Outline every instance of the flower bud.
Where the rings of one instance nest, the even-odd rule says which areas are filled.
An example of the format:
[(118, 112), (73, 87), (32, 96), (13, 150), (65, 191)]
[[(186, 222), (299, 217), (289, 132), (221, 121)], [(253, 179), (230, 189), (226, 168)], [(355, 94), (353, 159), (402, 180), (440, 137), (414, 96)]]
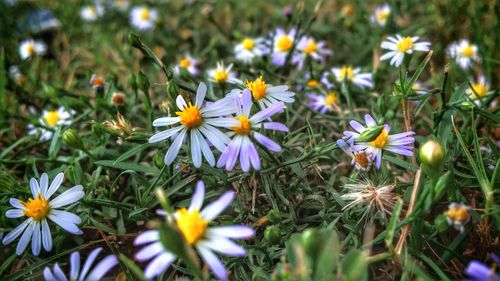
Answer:
[(312, 256), (316, 254), (320, 243), (320, 236), (318, 232), (314, 229), (306, 229), (303, 233), (301, 237), (301, 241), (304, 248), (307, 254)]
[(384, 125), (379, 125), (377, 126), (373, 126), (368, 128), (361, 133), (355, 140), (357, 142), (369, 142), (375, 140), (380, 134), (384, 128)]
[(273, 209), (268, 212), (267, 217), (271, 223), (279, 223), (281, 219), (281, 216), (279, 211), (275, 209)]
[(80, 149), (83, 148), (83, 143), (81, 139), (78, 134), (78, 132), (74, 129), (68, 129), (66, 130), (65, 130), (62, 137), (63, 139), (64, 144), (68, 145), (68, 146), (76, 149)]
[(420, 149), (419, 154), (419, 158), (424, 167), (424, 170), (429, 173), (433, 173), (435, 174), (440, 172), (443, 162), (444, 156), (444, 152), (442, 147), (439, 142), (432, 140), (428, 140)]
[(275, 225), (270, 225), (272, 226), (268, 226), (265, 230), (264, 235), (265, 240), (274, 245), (274, 244), (278, 244), (281, 240), (281, 236), (279, 227)]

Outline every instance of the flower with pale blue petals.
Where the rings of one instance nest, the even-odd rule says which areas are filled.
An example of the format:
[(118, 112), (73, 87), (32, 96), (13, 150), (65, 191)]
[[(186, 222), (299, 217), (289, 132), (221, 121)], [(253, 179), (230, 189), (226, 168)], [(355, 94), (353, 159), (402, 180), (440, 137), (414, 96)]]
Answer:
[(404, 59), (405, 54), (411, 54), (415, 51), (425, 52), (429, 51), (431, 43), (429, 42), (417, 42), (419, 39), (418, 35), (413, 37), (407, 36), (403, 37), (398, 34), (395, 36), (389, 36), (386, 41), (382, 42), (381, 47), (390, 51), (381, 56), (380, 60), (384, 61), (390, 59), (390, 64), (396, 67), (400, 66)]
[(286, 61), (286, 59), (293, 47), (296, 33), (296, 29), (291, 29), (288, 33), (282, 28), (278, 28), (274, 33), (272, 42), (273, 46), (272, 53), (272, 61), (275, 65), (280, 67), (284, 65)]
[(336, 110), (337, 110), (338, 112), (339, 108), (336, 103), (337, 103), (338, 98), (335, 92), (331, 91), (326, 94), (316, 94), (310, 93), (308, 94), (309, 100), (309, 106), (315, 110), (324, 115), (327, 111), (332, 112)]
[[(248, 80), (244, 83), (244, 87), (249, 90), (252, 95), (253, 100), (257, 102), (261, 109), (264, 109), (273, 105), (280, 102), (283, 103), (292, 103), (295, 101), (294, 97), (296, 93), (289, 91), (288, 85), (282, 85), (274, 86), (265, 82), (261, 75), (259, 78), (253, 81), (248, 81)], [(228, 95), (228, 97), (241, 96), (243, 90), (239, 89), (233, 89)]]
[(500, 281), (500, 274), (496, 270), (500, 264), (500, 258), (497, 254), (492, 253), (490, 257), (496, 264), (496, 266), (489, 267), (489, 266), (482, 262), (474, 260), (469, 263), (465, 271), (468, 277), (468, 278), (463, 281)]
[(316, 61), (323, 62), (325, 61), (325, 57), (330, 55), (334, 52), (326, 48), (326, 42), (322, 41), (318, 42), (311, 36), (303, 36), (298, 42), (296, 47), (296, 51), (293, 57), (292, 62), (297, 65), (299, 69), (302, 69), (307, 58), (309, 57)]
[[(254, 230), (250, 227), (241, 225), (225, 226), (210, 226), (211, 222), (227, 208), (233, 202), (235, 195), (231, 190), (223, 194), (220, 198), (203, 208), (202, 209), (205, 193), (205, 186), (203, 181), (199, 181), (196, 186), (196, 189), (189, 207), (177, 209), (175, 213), (171, 214), (164, 212), (167, 216), (171, 216), (178, 230), (187, 244), (195, 248), (198, 252), (202, 259), (210, 268), (218, 280), (228, 280), (228, 273), (220, 259), (216, 256), (214, 252), (229, 256), (241, 257), (247, 254), (245, 249), (232, 241), (231, 239), (246, 239), (254, 237)], [(165, 272), (168, 268), (177, 258), (174, 254), (164, 247), (160, 239), (158, 230), (154, 229), (143, 232), (134, 241), (134, 246), (145, 246), (135, 254), (135, 259), (141, 262), (151, 260), (145, 269), (145, 277), (151, 279)]]

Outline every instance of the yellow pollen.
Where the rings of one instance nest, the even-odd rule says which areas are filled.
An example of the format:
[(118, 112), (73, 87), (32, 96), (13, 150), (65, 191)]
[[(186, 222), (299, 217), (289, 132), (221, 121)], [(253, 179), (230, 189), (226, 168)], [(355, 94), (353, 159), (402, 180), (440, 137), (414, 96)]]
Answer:
[(26, 46), (28, 54), (33, 55), (35, 52), (36, 51), (35, 48), (34, 44), (28, 44), (27, 48)]
[(446, 212), (446, 214), (451, 220), (461, 222), (465, 221), (468, 217), (469, 215), (469, 211), (465, 208), (460, 206), (456, 206), (451, 208)]
[(191, 63), (189, 58), (184, 58), (180, 60), (180, 63), (179, 63), (182, 68), (188, 68), (190, 66), (190, 62)]
[(370, 162), (370, 161), (366, 152), (360, 152), (354, 154), (354, 158), (355, 162), (361, 166), (361, 167), (366, 168), (369, 166)]
[(310, 54), (316, 51), (317, 49), (317, 44), (313, 41), (315, 40), (309, 40), (307, 43), (307, 44), (303, 51), (306, 54)]
[(198, 107), (198, 106), (194, 105), (194, 107), (190, 102), (188, 106), (188, 107), (184, 108), (184, 110), (176, 113), (180, 118), (180, 120), (181, 124), (187, 128), (195, 128), (199, 126), (202, 123), (203, 119)]
[(145, 8), (141, 10), (140, 15), (139, 14), (140, 19), (145, 20), (145, 21), (150, 19), (151, 15), (150, 16), (150, 11), (147, 9)]
[(473, 100), (474, 99), (481, 98), (487, 95), (488, 89), (486, 86), (486, 85), (479, 83), (475, 83), (471, 85), (473, 90), (472, 95)]
[(371, 145), (377, 148), (383, 148), (387, 145), (389, 133), (384, 129), (382, 129), (382, 131), (376, 139), (371, 142)]
[(50, 211), (50, 207), (46, 199), (38, 193), (37, 197), (34, 199), (30, 198), (27, 202), (20, 201), (20, 202), (25, 208), (23, 212), (25, 216), (31, 217), (32, 218), (37, 221), (39, 221), (47, 217)]
[(245, 38), (242, 42), (243, 49), (244, 48), (248, 50), (252, 50), (253, 49), (255, 44), (254, 45), (254, 41), (250, 38)]
[(325, 105), (330, 106), (331, 106), (336, 103), (337, 99), (337, 95), (333, 92), (329, 92), (326, 97), (325, 100)]
[(251, 124), (249, 120), (246, 116), (243, 115), (238, 118), (234, 118), (239, 121), (240, 121), (240, 125), (233, 127), (232, 128), (233, 131), (238, 134), (243, 135), (248, 135), (251, 131)]
[(391, 13), (387, 10), (384, 10), (382, 11), (378, 13), (377, 13), (376, 17), (379, 22), (381, 22), (386, 21), (390, 14)]
[(198, 210), (188, 211), (185, 207), (176, 211), (177, 216), (176, 221), (177, 226), (188, 244), (191, 245), (195, 244), (199, 239), (203, 237), (208, 224), (208, 222), (203, 219)]
[(352, 67), (350, 66), (343, 66), (340, 71), (340, 80), (342, 81), (347, 78), (347, 80), (349, 80), (353, 79), (354, 75), (354, 71)]
[(261, 75), (259, 78), (254, 81), (250, 82), (247, 80), (246, 82), (246, 86), (252, 93), (253, 98), (258, 101), (266, 96), (267, 85), (266, 84)]
[(48, 111), (43, 117), (44, 120), (46, 124), (52, 127), (58, 124), (61, 118), (58, 112), (58, 111), (53, 110), (55, 111)]
[(472, 45), (469, 44), (461, 50), (461, 52), (462, 56), (467, 57), (472, 57), (474, 54), (474, 50)]
[(412, 38), (407, 36), (399, 40), (399, 41), (397, 44), (397, 49), (401, 52), (406, 52), (412, 48), (413, 44), (414, 43)]
[(307, 83), (307, 86), (313, 88), (319, 87), (320, 85), (318, 81), (313, 79), (311, 81), (310, 79)]
[(229, 72), (223, 68), (219, 68), (221, 69), (216, 69), (213, 74), (213, 79), (217, 82), (223, 82), (227, 80), (229, 76)]
[(288, 35), (284, 35), (277, 39), (277, 47), (279, 51), (284, 52), (288, 51), (292, 46), (293, 44), (293, 40)]

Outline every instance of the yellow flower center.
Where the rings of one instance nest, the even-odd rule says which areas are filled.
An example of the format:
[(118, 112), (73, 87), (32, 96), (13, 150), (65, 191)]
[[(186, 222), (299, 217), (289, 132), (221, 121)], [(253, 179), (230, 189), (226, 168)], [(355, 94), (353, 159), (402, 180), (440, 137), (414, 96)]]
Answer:
[(391, 13), (387, 10), (384, 10), (377, 13), (376, 17), (379, 22), (383, 22), (386, 21), (390, 14)]
[(486, 86), (486, 85), (479, 83), (475, 83), (471, 85), (473, 89), (472, 96), (474, 99), (479, 98), (486, 96), (488, 89)]
[(293, 44), (293, 40), (288, 35), (284, 35), (277, 39), (277, 49), (278, 47), (279, 51), (284, 52), (288, 51), (292, 46)]
[(259, 78), (254, 81), (248, 82), (250, 81), (246, 81), (246, 86), (252, 93), (252, 95), (255, 100), (259, 100), (265, 97), (266, 95), (267, 86), (265, 82), (262, 77), (261, 75)]
[(216, 82), (223, 82), (227, 80), (229, 76), (229, 72), (226, 70), (222, 68), (223, 69), (217, 69), (214, 71), (213, 78)]
[(337, 95), (333, 92), (329, 92), (326, 97), (325, 100), (325, 105), (330, 106), (331, 106), (336, 103), (337, 99)]
[(48, 215), (50, 211), (50, 207), (46, 199), (38, 193), (37, 197), (34, 199), (30, 198), (27, 202), (20, 201), (20, 202), (25, 208), (23, 212), (25, 216), (30, 217), (37, 221), (39, 221), (46, 218)]
[(407, 36), (405, 37), (403, 37), (397, 44), (397, 49), (401, 52), (405, 52), (411, 49), (414, 43), (412, 38)]
[(234, 118), (240, 121), (240, 125), (233, 127), (232, 126), (232, 130), (238, 134), (243, 135), (248, 135), (251, 131), (251, 124), (249, 120), (246, 116), (243, 115), (238, 118)]
[(340, 80), (342, 81), (347, 78), (347, 80), (351, 80), (354, 76), (354, 71), (352, 67), (350, 66), (343, 66), (340, 71)]
[(318, 81), (313, 79), (311, 81), (310, 79), (307, 83), (307, 86), (313, 88), (319, 87), (320, 85)]
[(474, 54), (474, 50), (472, 45), (469, 44), (461, 50), (461, 52), (462, 56), (467, 57), (472, 57)]
[(371, 142), (371, 145), (377, 148), (383, 148), (387, 145), (389, 133), (384, 129), (382, 129), (382, 131), (376, 139)]
[(307, 43), (307, 44), (303, 51), (306, 54), (310, 54), (316, 51), (317, 49), (317, 45), (314, 40), (309, 40)]
[(184, 58), (180, 60), (180, 63), (179, 63), (182, 68), (188, 68), (190, 66), (190, 62), (191, 63), (189, 58)]
[(191, 245), (195, 244), (199, 239), (203, 237), (208, 224), (208, 222), (203, 219), (198, 210), (188, 211), (185, 207), (176, 211), (177, 216), (176, 221), (177, 226), (188, 244)]
[(468, 217), (469, 216), (469, 212), (468, 209), (461, 206), (454, 206), (447, 211), (446, 214), (451, 220), (461, 222), (465, 221)]
[(248, 50), (252, 50), (253, 49), (255, 44), (254, 45), (254, 41), (250, 38), (245, 38), (242, 42), (243, 49), (244, 48)]
[(48, 111), (43, 117), (46, 124), (52, 127), (58, 124), (61, 118), (59, 114), (59, 112), (54, 110), (55, 111)]
[(144, 8), (144, 9), (141, 10), (140, 15), (139, 14), (140, 19), (145, 20), (145, 21), (150, 19), (151, 16), (150, 13), (149, 9)]
[(35, 48), (34, 44), (28, 44), (27, 48), (26, 46), (27, 52), (29, 55), (33, 55), (35, 52), (36, 51)]
[(176, 113), (179, 117), (180, 115), (180, 120), (181, 124), (187, 128), (195, 128), (199, 126), (202, 123), (203, 119), (198, 107), (198, 106), (189, 103), (188, 107), (184, 108), (184, 110)]

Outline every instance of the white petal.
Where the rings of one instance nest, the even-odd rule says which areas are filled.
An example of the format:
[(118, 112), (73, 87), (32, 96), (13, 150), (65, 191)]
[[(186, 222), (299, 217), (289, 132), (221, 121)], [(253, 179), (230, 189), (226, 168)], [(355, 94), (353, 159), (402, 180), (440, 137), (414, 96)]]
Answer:
[(180, 117), (164, 117), (156, 119), (153, 122), (153, 126), (157, 127), (166, 126), (172, 125), (177, 123), (180, 122)]
[(159, 239), (159, 232), (156, 230), (150, 230), (146, 231), (137, 236), (133, 243), (135, 247), (136, 246), (146, 244), (154, 241), (158, 241)]
[(49, 226), (47, 220), (45, 219), (46, 220), (42, 220), (42, 243), (44, 247), (47, 252), (50, 252), (52, 248), (52, 238)]
[(26, 229), (20, 239), (16, 248), (16, 253), (17, 255), (21, 255), (25, 250), (27, 247), (32, 237), (34, 230), (34, 228), (35, 224), (33, 220), (30, 220), (28, 225)]
[(64, 173), (60, 173), (56, 175), (56, 176), (53, 180), (48, 189), (45, 195), (45, 198), (48, 200), (57, 190), (60, 186), (64, 178)]
[(60, 281), (56, 279), (56, 278), (52, 273), (49, 267), (45, 267), (43, 274), (45, 281)]
[(236, 226), (230, 226), (212, 227), (207, 229), (207, 236), (218, 236), (236, 239), (241, 239), (250, 238), (254, 236), (255, 232), (251, 227), (240, 225)]
[(78, 235), (79, 235), (83, 233), (75, 224), (67, 220), (66, 220), (64, 216), (60, 217), (53, 214), (53, 211), (50, 215), (49, 213), (49, 218), (55, 223), (65, 230), (73, 234)]
[(201, 135), (197, 134), (197, 129), (192, 129), (190, 134), (191, 144), (191, 153), (194, 166), (198, 168), (201, 166), (201, 160), (202, 156), (201, 155), (201, 146), (200, 142), (203, 140), (200, 140)]
[(10, 243), (16, 239), (26, 228), (28, 225), (32, 220), (32, 218), (30, 218), (26, 220), (25, 221), (15, 228), (10, 232), (3, 238), (3, 244), (6, 245)]
[(41, 233), (40, 228), (41, 226), (39, 222), (35, 221), (33, 223), (34, 226), (33, 227), (34, 229), (32, 239), (32, 251), (33, 255), (37, 256), (40, 254), (41, 246)]
[(36, 198), (40, 192), (40, 189), (38, 183), (35, 178), (31, 178), (30, 181), (30, 189), (32, 193), (34, 199), (35, 198)]
[(14, 198), (10, 198), (9, 201), (10, 204), (14, 207), (19, 209), (24, 210), (25, 207), (21, 204), (20, 200)]
[(209, 266), (213, 272), (216, 277), (221, 280), (227, 280), (228, 276), (227, 272), (222, 262), (207, 248), (200, 245), (198, 245), (197, 248), (202, 258)]
[(164, 140), (172, 136), (180, 131), (185, 127), (182, 126), (177, 126), (155, 134), (149, 138), (149, 143), (156, 143)]
[(135, 259), (139, 261), (145, 261), (150, 259), (165, 251), (161, 243), (162, 242), (156, 242), (151, 244), (150, 244), (138, 251), (135, 255)]
[(5, 214), (6, 217), (9, 218), (18, 218), (24, 216), (24, 211), (20, 209), (9, 209)]
[(208, 240), (199, 243), (200, 245), (208, 248), (216, 252), (229, 256), (244, 256), (247, 254), (245, 249), (242, 247), (233, 242), (226, 238), (222, 237), (215, 237)]
[(207, 87), (205, 83), (201, 82), (198, 87), (195, 101), (195, 105), (199, 107), (201, 107), (205, 98), (205, 96), (207, 91)]
[(45, 196), (46, 193), (48, 188), (48, 175), (45, 173), (43, 173), (40, 179), (40, 185), (39, 183), (40, 191), (40, 192), (42, 196)]
[(182, 111), (183, 111), (186, 106), (187, 108), (187, 105), (184, 99), (181, 95), (178, 95), (176, 99), (176, 104), (178, 108)]
[(175, 259), (175, 256), (172, 254), (167, 252), (162, 254), (157, 257), (150, 263), (148, 265), (145, 270), (145, 274), (146, 278), (151, 279), (165, 271)]
[(77, 252), (73, 252), (70, 257), (70, 280), (76, 280), (78, 276), (80, 269), (80, 256), (78, 252), (76, 251)]
[(80, 224), (81, 222), (81, 218), (73, 213), (62, 210), (58, 210), (55, 209), (51, 210), (51, 214), (52, 214), (59, 217), (64, 219), (65, 220), (74, 224)]
[(82, 185), (78, 185), (69, 189), (55, 198), (49, 202), (49, 204), (52, 208), (56, 208), (69, 205), (79, 200), (84, 196), (83, 187)]
[(86, 281), (101, 280), (102, 277), (110, 270), (116, 265), (118, 264), (118, 262), (117, 258), (113, 255), (109, 255), (99, 262), (94, 268), (86, 279)]
[(201, 215), (206, 221), (211, 221), (215, 218), (221, 213), (231, 204), (234, 199), (235, 195), (233, 191), (229, 191), (224, 193), (221, 197), (207, 206), (202, 210)]
[(196, 188), (188, 210), (190, 211), (195, 210), (201, 210), (201, 208), (203, 204), (205, 192), (205, 185), (203, 181), (201, 180), (199, 180), (196, 185)]
[(100, 247), (92, 251), (88, 256), (85, 262), (81, 272), (78, 280), (81, 281), (83, 281), (91, 267), (99, 253), (102, 251), (102, 248)]
[(165, 157), (164, 161), (167, 165), (172, 163), (174, 161), (178, 154), (181, 147), (187, 131), (185, 128), (184, 130), (180, 131), (179, 135), (177, 135), (177, 136), (169, 148), (165, 156)]

